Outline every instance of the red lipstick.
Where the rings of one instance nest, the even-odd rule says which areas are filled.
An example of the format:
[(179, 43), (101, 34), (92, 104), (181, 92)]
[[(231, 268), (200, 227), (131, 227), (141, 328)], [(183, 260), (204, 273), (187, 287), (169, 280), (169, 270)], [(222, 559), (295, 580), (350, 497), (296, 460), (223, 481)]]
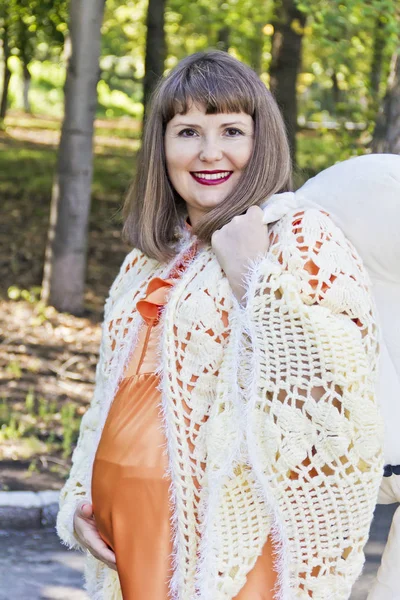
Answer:
[[(232, 171), (216, 170), (211, 171), (204, 171), (192, 172), (190, 173), (194, 180), (199, 183), (203, 185), (217, 185), (223, 183), (229, 179), (232, 174)], [(214, 177), (206, 177), (209, 176), (214, 176), (220, 174), (225, 174), (224, 176)]]

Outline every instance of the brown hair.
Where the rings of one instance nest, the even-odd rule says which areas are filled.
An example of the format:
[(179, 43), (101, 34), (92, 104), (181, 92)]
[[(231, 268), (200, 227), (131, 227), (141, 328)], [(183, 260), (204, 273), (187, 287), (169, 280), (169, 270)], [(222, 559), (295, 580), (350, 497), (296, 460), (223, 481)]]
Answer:
[(144, 129), (142, 145), (138, 158), (137, 173), (124, 205), (125, 222), (123, 232), (124, 238), (147, 255), (162, 262), (174, 256), (177, 237), (187, 214), (185, 202), (174, 189), (167, 175), (164, 142), (165, 125), (177, 114), (185, 114), (193, 103), (205, 107), (207, 114), (238, 112), (249, 114), (254, 119), (254, 143), (251, 156), (233, 193), (212, 209), (193, 228), (192, 233), (204, 242), (209, 243), (213, 232), (221, 228), (235, 216), (244, 213), (252, 205), (258, 205), (273, 194), (291, 189), (291, 165), (290, 152), (283, 120), (274, 98), (252, 69), (225, 52), (216, 49), (191, 55), (182, 60), (158, 85), (153, 94), (150, 108)]

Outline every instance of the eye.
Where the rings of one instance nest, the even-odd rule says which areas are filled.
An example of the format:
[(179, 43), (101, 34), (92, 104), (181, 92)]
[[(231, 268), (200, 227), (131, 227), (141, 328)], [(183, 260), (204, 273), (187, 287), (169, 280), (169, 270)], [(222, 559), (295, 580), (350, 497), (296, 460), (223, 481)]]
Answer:
[(226, 129), (226, 131), (228, 135), (228, 137), (237, 137), (244, 134), (240, 129), (234, 127), (230, 127)]
[(197, 133), (194, 129), (190, 128), (186, 128), (182, 130), (177, 134), (181, 137), (195, 137), (195, 136)]

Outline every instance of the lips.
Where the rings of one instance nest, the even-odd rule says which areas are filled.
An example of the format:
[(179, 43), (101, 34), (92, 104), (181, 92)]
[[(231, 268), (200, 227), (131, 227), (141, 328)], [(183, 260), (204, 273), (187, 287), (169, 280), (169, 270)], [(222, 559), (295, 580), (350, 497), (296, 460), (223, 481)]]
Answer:
[(192, 172), (190, 173), (194, 180), (199, 183), (203, 185), (218, 185), (227, 181), (231, 176), (233, 172), (231, 171), (223, 171), (219, 170), (217, 171), (206, 171)]

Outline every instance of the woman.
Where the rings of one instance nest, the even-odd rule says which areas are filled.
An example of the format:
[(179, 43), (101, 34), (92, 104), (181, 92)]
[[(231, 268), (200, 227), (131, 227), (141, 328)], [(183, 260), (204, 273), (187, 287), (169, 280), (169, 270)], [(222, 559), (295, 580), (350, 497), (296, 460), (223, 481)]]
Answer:
[(93, 401), (83, 420), (70, 476), (61, 493), (58, 533), (66, 545), (88, 549), (86, 580), (91, 599), (158, 600), (200, 600), (347, 599), (364, 562), (363, 554), (382, 473), (382, 432), (374, 394), (378, 348), (374, 309), (368, 278), (358, 254), (325, 212), (311, 208), (291, 211), (267, 230), (260, 205), (274, 194), (290, 189), (290, 158), (283, 122), (273, 98), (252, 70), (224, 52), (212, 51), (184, 59), (157, 88), (147, 122), (135, 185), (126, 204), (125, 233), (134, 248), (125, 259), (106, 304), (101, 349)]

